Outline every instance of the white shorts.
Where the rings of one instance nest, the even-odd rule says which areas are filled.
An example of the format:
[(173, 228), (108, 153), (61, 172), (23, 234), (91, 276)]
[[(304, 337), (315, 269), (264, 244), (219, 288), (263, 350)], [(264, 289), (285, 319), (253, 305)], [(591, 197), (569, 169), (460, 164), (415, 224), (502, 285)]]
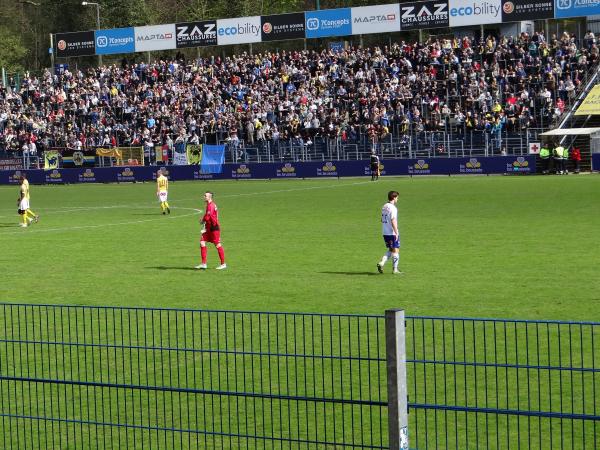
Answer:
[(19, 209), (22, 210), (27, 210), (30, 208), (29, 201), (28, 199), (22, 199), (20, 202)]
[(159, 192), (158, 197), (160, 202), (165, 202), (167, 201), (168, 193), (169, 192)]

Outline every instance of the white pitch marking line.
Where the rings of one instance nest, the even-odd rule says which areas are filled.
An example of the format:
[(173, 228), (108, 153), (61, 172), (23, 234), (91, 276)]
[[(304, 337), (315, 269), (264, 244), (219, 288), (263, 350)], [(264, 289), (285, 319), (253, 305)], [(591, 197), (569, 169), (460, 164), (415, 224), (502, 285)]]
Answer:
[[(218, 198), (226, 198), (248, 196), (280, 193), (300, 191), (320, 189), (328, 189), (366, 184), (371, 184), (368, 181), (354, 183), (307, 187), (256, 192), (232, 194), (220, 196)], [(103, 224), (70, 227), (47, 229), (39, 229), (31, 231), (28, 233), (40, 232), (67, 231), (85, 229), (93, 229), (114, 226), (136, 224), (150, 222), (164, 219), (160, 218), (155, 219), (147, 219), (143, 220)], [(146, 209), (151, 207), (144, 207), (129, 205), (111, 205), (109, 206), (83, 207), (64, 207), (71, 209), (67, 210), (56, 209), (57, 213), (104, 209), (129, 208)], [(192, 208), (174, 207), (174, 209), (184, 209), (196, 211), (194, 213), (171, 217), (173, 219), (192, 216), (202, 212), (202, 210)], [(14, 234), (23, 234), (23, 230), (4, 233), (0, 233), (0, 236)], [(177, 202), (179, 202), (196, 199), (178, 199)], [(0, 217), (13, 217), (11, 216), (0, 216)]]
[[(284, 189), (268, 191), (260, 191), (256, 192), (232, 194), (219, 196), (219, 198), (225, 198), (271, 194), (319, 189), (329, 189), (366, 184), (370, 184), (372, 182), (366, 181), (353, 183), (319, 186), (304, 187), (300, 188)], [(45, 214), (43, 215), (49, 215), (44, 211), (53, 211), (53, 214), (58, 213), (65, 213), (103, 209), (134, 208), (140, 208), (139, 204), (133, 205), (126, 205), (90, 206), (69, 206), (53, 208), (43, 208), (39, 210)], [(180, 199), (170, 200), (170, 203), (179, 203), (184, 201), (199, 200), (196, 198), (184, 198)], [(12, 211), (12, 209), (2, 208), (0, 211)], [(0, 218), (13, 217), (14, 215), (8, 216), (0, 216)]]
[[(19, 230), (0, 234), (0, 237), (4, 235), (17, 234), (51, 232), (69, 231), (85, 229), (90, 229), (105, 228), (113, 226), (138, 224), (157, 221), (165, 220), (165, 218), (160, 218), (148, 219), (133, 221), (111, 223), (94, 225), (88, 225), (68, 227), (58, 228), (51, 228), (47, 229), (43, 228), (35, 228), (30, 231)], [(182, 209), (195, 211), (192, 213), (175, 216), (168, 216), (166, 219), (175, 219), (193, 216), (203, 212), (202, 210), (191, 208), (175, 207), (172, 209)]]

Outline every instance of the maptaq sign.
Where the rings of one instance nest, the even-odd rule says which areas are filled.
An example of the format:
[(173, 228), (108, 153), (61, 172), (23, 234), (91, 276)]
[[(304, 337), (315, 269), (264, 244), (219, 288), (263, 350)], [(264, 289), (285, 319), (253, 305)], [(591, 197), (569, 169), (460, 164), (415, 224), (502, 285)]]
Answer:
[(389, 4), (387, 5), (381, 5), (361, 7), (356, 7), (351, 9), (352, 28), (352, 34), (367, 34), (374, 33), (395, 32), (400, 31), (400, 17), (399, 4)]
[(306, 35), (307, 38), (315, 38), (333, 36), (343, 36), (352, 34), (352, 17), (350, 8), (342, 8), (340, 9), (311, 11), (305, 13)]
[(176, 49), (176, 35), (175, 24), (167, 24), (165, 25), (146, 26), (140, 27), (135, 27), (135, 52), (146, 51)]

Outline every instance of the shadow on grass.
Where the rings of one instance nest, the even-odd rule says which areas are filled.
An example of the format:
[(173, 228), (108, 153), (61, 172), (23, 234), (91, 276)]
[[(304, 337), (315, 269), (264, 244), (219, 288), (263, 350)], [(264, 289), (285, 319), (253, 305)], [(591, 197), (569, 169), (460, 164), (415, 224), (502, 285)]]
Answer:
[(20, 225), (20, 224), (12, 222), (8, 223), (0, 223), (0, 228), (12, 228), (19, 227)]
[(193, 267), (172, 266), (153, 266), (151, 267), (145, 267), (145, 269), (160, 270), (164, 271), (167, 270), (177, 270), (196, 271), (201, 272), (201, 270), (196, 269)]
[(338, 275), (359, 276), (380, 276), (382, 275), (377, 272), (357, 271), (323, 271), (318, 273), (327, 274)]

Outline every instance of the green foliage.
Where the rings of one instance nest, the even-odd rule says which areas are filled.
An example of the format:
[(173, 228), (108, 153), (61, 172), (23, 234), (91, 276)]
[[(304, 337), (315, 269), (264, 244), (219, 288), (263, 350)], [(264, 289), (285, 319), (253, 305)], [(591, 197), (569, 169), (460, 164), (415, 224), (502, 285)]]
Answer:
[(0, 46), (0, 67), (4, 68), (9, 72), (18, 72), (23, 70), (27, 65), (25, 58), (28, 54), (28, 50), (25, 46), (22, 37), (18, 33), (2, 27), (0, 30), (0, 42), (3, 42)]

